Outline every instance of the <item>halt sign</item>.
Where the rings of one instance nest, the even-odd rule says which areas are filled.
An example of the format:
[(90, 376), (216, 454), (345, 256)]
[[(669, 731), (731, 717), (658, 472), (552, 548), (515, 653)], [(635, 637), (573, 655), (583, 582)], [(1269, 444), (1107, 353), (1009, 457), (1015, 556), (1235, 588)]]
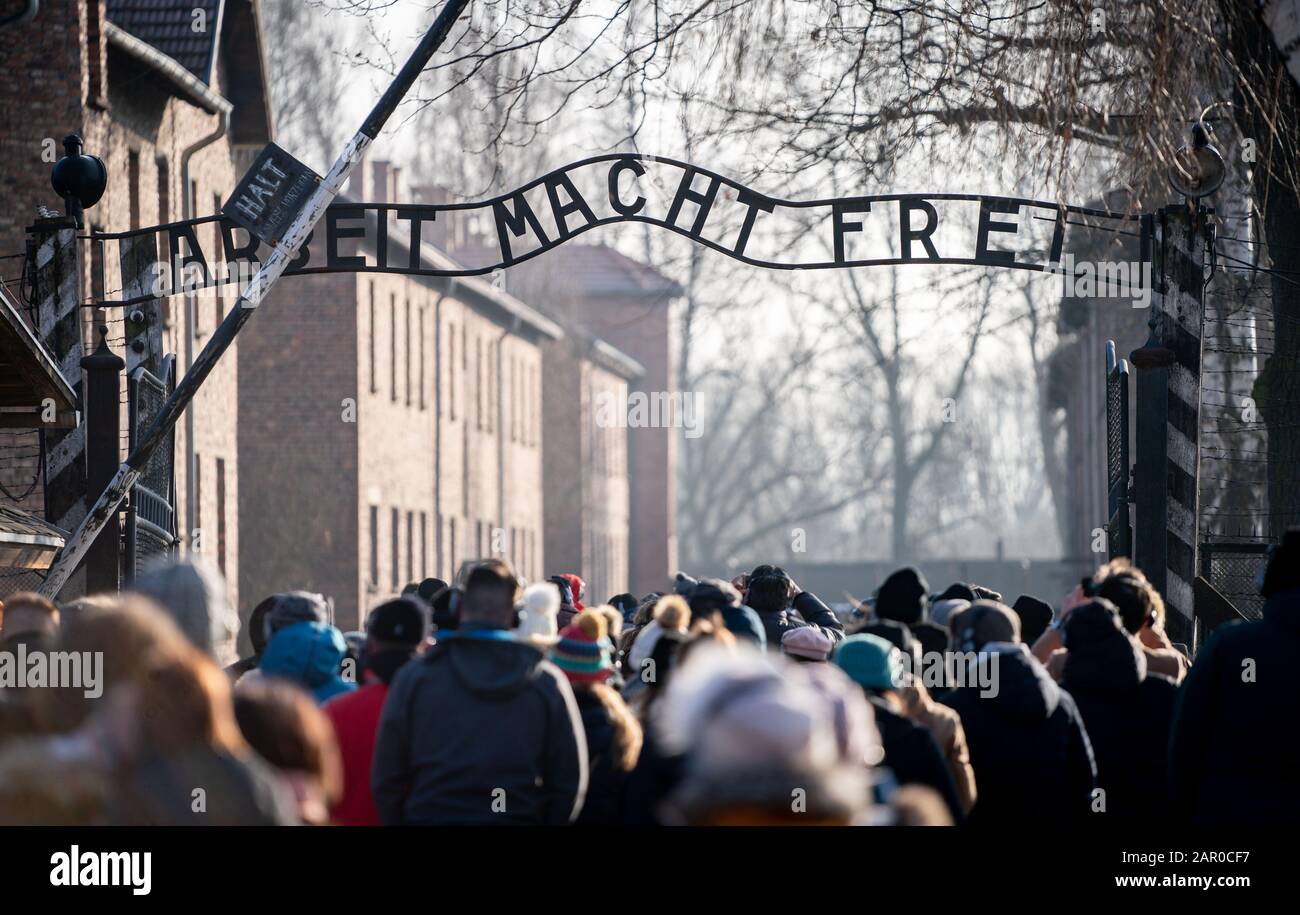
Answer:
[(241, 180), (230, 198), (223, 207), (222, 213), (261, 240), (273, 246), (281, 239), (309, 196), (321, 182), (321, 178), (287, 152), (273, 143), (268, 143)]

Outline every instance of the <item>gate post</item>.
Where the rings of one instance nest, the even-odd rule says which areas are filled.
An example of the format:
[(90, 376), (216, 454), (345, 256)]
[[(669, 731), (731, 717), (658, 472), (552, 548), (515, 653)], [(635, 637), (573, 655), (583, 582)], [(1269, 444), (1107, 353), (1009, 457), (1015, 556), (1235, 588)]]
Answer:
[[(81, 321), (81, 276), (76, 223), (71, 217), (42, 215), (28, 230), (35, 256), (36, 333), (84, 408), (81, 366), (83, 347)], [(47, 429), (47, 451), (45, 505), (45, 519), (65, 531), (75, 530), (86, 511), (85, 427), (80, 424), (72, 429)]]
[(1134, 560), (1163, 596), (1168, 611), (1167, 622), (1170, 638), (1195, 646), (1194, 581), (1197, 573), (1198, 519), (1200, 368), (1202, 355), (1204, 210), (1175, 204), (1143, 220), (1143, 242), (1151, 251), (1153, 283), (1149, 339), (1129, 356), (1137, 372), (1137, 427), (1135, 475), (1137, 526)]
[[(125, 366), (124, 360), (110, 350), (107, 344), (107, 326), (99, 326), (100, 342), (94, 353), (79, 362), (84, 371), (87, 476), (88, 486), (85, 496), (88, 510), (97, 496), (113, 477), (121, 458), (121, 374)], [(92, 547), (85, 560), (87, 593), (114, 592), (119, 589), (121, 572), (120, 553), (121, 542), (119, 514), (116, 507), (111, 513), (100, 537)]]
[(1106, 415), (1108, 504), (1107, 543), (1109, 559), (1132, 556), (1132, 529), (1129, 506), (1130, 461), (1129, 454), (1129, 366), (1126, 360), (1117, 359), (1114, 341), (1108, 340), (1106, 346)]

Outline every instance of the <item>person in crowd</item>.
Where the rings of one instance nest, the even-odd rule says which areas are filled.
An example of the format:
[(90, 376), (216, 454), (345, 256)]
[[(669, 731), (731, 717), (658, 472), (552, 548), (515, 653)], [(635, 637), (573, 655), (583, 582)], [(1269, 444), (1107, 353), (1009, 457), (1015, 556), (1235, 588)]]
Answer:
[(42, 596), (33, 592), (20, 592), (12, 595), (0, 604), (0, 652), (15, 653), (20, 645), (29, 651), (47, 650), (53, 643), (60, 621), (60, 612), (57, 606)]
[(426, 639), (428, 628), (427, 607), (418, 597), (404, 596), (379, 605), (371, 611), (366, 622), (366, 645), (362, 657), (362, 684), (357, 690), (339, 695), (324, 704), (323, 710), (333, 727), (342, 760), (342, 792), (331, 812), (332, 821), (339, 825), (378, 826), (380, 822), (371, 791), (371, 768), (382, 709), (391, 683), (399, 670), (414, 658)]
[(132, 587), (134, 591), (151, 599), (174, 619), (181, 630), (192, 643), (224, 666), (237, 661), (236, 638), (239, 627), (238, 613), (229, 605), (225, 581), (217, 567), (199, 555), (192, 555), (182, 560), (167, 558), (146, 569), (135, 581)]
[(715, 613), (720, 614), (724, 625), (738, 638), (749, 642), (761, 650), (766, 649), (766, 632), (762, 621), (753, 609), (743, 604), (740, 593), (731, 583), (716, 579), (704, 579), (697, 582), (687, 596), (693, 617), (706, 618)]
[(1190, 663), (1185, 655), (1173, 646), (1164, 631), (1165, 608), (1161, 596), (1141, 571), (1121, 557), (1105, 565), (1090, 579), (1076, 587), (1066, 600), (1059, 619), (1033, 643), (1033, 652), (1057, 680), (1062, 675), (1067, 652), (1061, 636), (1071, 611), (1094, 596), (1108, 600), (1118, 608), (1126, 630), (1135, 636), (1143, 648), (1149, 671), (1169, 676), (1176, 684), (1181, 682)]
[(930, 603), (928, 585), (923, 575), (914, 567), (905, 567), (894, 572), (886, 578), (877, 591), (873, 608), (874, 619), (894, 621), (905, 625), (921, 644), (925, 651), (942, 652), (948, 650), (949, 634), (946, 627), (931, 622), (928, 617)]
[(116, 688), (137, 681), (156, 656), (178, 654), (187, 641), (171, 617), (149, 599), (137, 594), (123, 594), (110, 601), (98, 601), (75, 612), (64, 612), (53, 651), (97, 658), (102, 662), (95, 694), (89, 695), (85, 686), (67, 683), (34, 691), (33, 710), (35, 730), (45, 734), (68, 733), (80, 728), (100, 705), (100, 700)]
[(930, 621), (936, 625), (949, 629), (950, 619), (957, 613), (968, 608), (972, 601), (962, 598), (943, 598), (930, 603)]
[(881, 638), (900, 651), (904, 661), (910, 661), (911, 673), (895, 691), (899, 706), (911, 720), (927, 729), (939, 748), (947, 766), (960, 802), (961, 814), (953, 818), (958, 823), (973, 807), (977, 796), (975, 774), (971, 764), (968, 746), (960, 716), (956, 711), (934, 700), (925, 677), (946, 679), (945, 665), (940, 667), (933, 656), (928, 659), (923, 657), (919, 642), (904, 625), (890, 619), (864, 625), (858, 633)]
[(844, 639), (844, 627), (832, 610), (810, 592), (803, 591), (783, 569), (768, 565), (759, 565), (745, 579), (745, 601), (758, 615), (764, 627), (766, 644), (768, 651), (779, 652), (785, 632), (790, 629), (805, 626), (821, 628), (833, 643)]
[(635, 595), (628, 593), (621, 593), (610, 598), (608, 603), (616, 609), (622, 617), (625, 628), (631, 626), (639, 602)]
[[(614, 671), (606, 615), (597, 608), (588, 608), (563, 630), (549, 653), (550, 660), (566, 675), (572, 687), (585, 732), (588, 756), (589, 780), (585, 802), (576, 825), (612, 825), (617, 823), (629, 774), (635, 768), (643, 740), (641, 725), (621, 697), (607, 683)], [(618, 611), (608, 608), (615, 617), (621, 621)]]
[[(268, 644), (258, 669), (262, 676), (284, 678), (304, 688), (320, 703), (355, 689), (357, 685), (355, 679), (345, 679), (342, 673), (342, 665), (347, 653), (347, 646), (341, 632), (331, 625), (321, 622), (297, 622), (275, 631)], [(272, 621), (276, 611), (272, 610)]]
[(680, 754), (685, 763), (681, 780), (664, 801), (664, 815), (672, 822), (706, 826), (743, 825), (847, 825), (865, 820), (871, 810), (870, 771), (864, 764), (877, 740), (868, 703), (842, 673), (828, 665), (787, 665), (772, 653), (762, 654), (746, 646), (733, 651), (714, 645), (694, 653), (670, 683), (654, 725), (669, 752)]
[(330, 825), (330, 808), (338, 804), (343, 790), (343, 764), (335, 733), (328, 719), (311, 696), (297, 685), (284, 679), (265, 677), (240, 684), (235, 691), (234, 715), (244, 739), (279, 775), (291, 789), (296, 820), (303, 825)]
[(1003, 598), (1002, 594), (992, 589), (976, 584), (971, 584), (969, 586), (974, 595), (974, 600), (983, 600), (992, 601), (996, 603), (1002, 603)]
[(467, 577), (458, 630), (443, 634), (425, 655), (402, 669), (392, 683), (383, 709), (372, 769), (372, 793), (382, 824), (562, 824), (574, 821), (582, 809), (588, 781), (586, 739), (579, 710), (567, 678), (534, 647), (516, 639), (511, 632), (519, 584), (508, 564), (492, 559), (475, 566)]
[(552, 582), (540, 582), (528, 586), (523, 593), (521, 608), (516, 633), (522, 639), (532, 642), (543, 650), (558, 638), (558, 615), (561, 605), (561, 597), (558, 587)]
[(628, 649), (626, 666), (627, 670), (625, 691), (630, 699), (645, 688), (654, 685), (654, 681), (646, 678), (646, 661), (651, 658), (659, 642), (666, 633), (673, 633), (677, 636), (683, 636), (688, 631), (691, 619), (690, 607), (682, 597), (674, 594), (662, 597), (656, 603), (651, 621), (640, 630)]
[(258, 667), (267, 644), (268, 638), (266, 628), (268, 614), (276, 602), (277, 596), (273, 594), (257, 604), (249, 615), (247, 632), (252, 649), (252, 655), (234, 662), (226, 668), (226, 672), (236, 681), (245, 674)]
[(577, 574), (567, 573), (562, 573), (551, 576), (550, 581), (556, 586), (560, 593), (561, 603), (557, 616), (557, 623), (560, 628), (568, 626), (576, 615), (585, 609), (582, 600), (585, 589), (585, 583)]
[(1265, 600), (1261, 620), (1226, 624), (1215, 631), (1198, 655), (1182, 687), (1175, 713), (1169, 759), (1171, 792), (1175, 809), (1195, 825), (1242, 826), (1295, 823), (1300, 816), (1300, 731), (1295, 726), (1295, 663), (1300, 654), (1300, 528), (1291, 528), (1270, 554), (1258, 587)]
[(448, 586), (437, 592), (432, 599), (431, 605), (433, 628), (433, 633), (444, 633), (454, 631), (459, 626), (459, 609), (463, 591), (457, 587)]
[(624, 617), (618, 609), (608, 604), (587, 609), (594, 609), (605, 618), (607, 637), (611, 644), (611, 656), (613, 668), (606, 684), (620, 694), (625, 684), (623, 672), (623, 657), (619, 646), (624, 623)]
[(1032, 595), (1021, 595), (1011, 607), (1020, 620), (1021, 640), (1032, 647), (1051, 624), (1055, 615), (1051, 605)]
[(1095, 598), (1071, 611), (1063, 634), (1068, 648), (1061, 683), (1078, 706), (1094, 753), (1100, 793), (1092, 808), (1103, 825), (1110, 823), (1166, 822), (1170, 809), (1168, 803), (1167, 754), (1177, 688), (1170, 678), (1148, 672), (1143, 649), (1124, 628), (1117, 608), (1104, 598)]
[(825, 632), (818, 627), (806, 626), (787, 630), (782, 637), (781, 650), (786, 657), (798, 663), (827, 663), (835, 644)]
[[(17, 665), (19, 656), (51, 651), (55, 643), (60, 620), (60, 612), (57, 606), (41, 595), (31, 592), (20, 592), (12, 595), (0, 606), (0, 656), (11, 656)], [(0, 684), (0, 744), (7, 739), (33, 734), (36, 728), (33, 690)]]
[(1010, 609), (994, 601), (978, 600), (951, 621), (954, 652), (977, 653), (964, 670), (956, 673), (958, 684), (939, 700), (958, 712), (967, 737), (972, 765), (978, 782), (978, 797), (969, 817), (971, 825), (1078, 822), (1089, 814), (1097, 769), (1083, 720), (1071, 696), (1060, 688), (1019, 639), (1019, 620)]
[(930, 787), (943, 799), (949, 816), (954, 823), (961, 823), (965, 810), (946, 762), (930, 731), (908, 717), (901, 692), (911, 681), (902, 652), (883, 638), (859, 632), (835, 646), (834, 663), (862, 688), (873, 709), (884, 752), (883, 764), (891, 770), (900, 785), (920, 784)]
[(418, 583), (412, 582), (403, 587), (402, 596), (415, 596), (427, 605), (431, 606), (436, 595), (448, 586), (447, 582), (437, 578), (429, 577)]
[(931, 601), (932, 604), (947, 600), (964, 600), (969, 604), (978, 599), (974, 591), (970, 585), (960, 582), (954, 582), (941, 593), (933, 597)]
[(300, 622), (330, 623), (333, 617), (333, 608), (331, 600), (318, 593), (297, 590), (280, 593), (274, 596), (274, 602), (267, 614), (265, 626), (268, 641), (282, 629)]

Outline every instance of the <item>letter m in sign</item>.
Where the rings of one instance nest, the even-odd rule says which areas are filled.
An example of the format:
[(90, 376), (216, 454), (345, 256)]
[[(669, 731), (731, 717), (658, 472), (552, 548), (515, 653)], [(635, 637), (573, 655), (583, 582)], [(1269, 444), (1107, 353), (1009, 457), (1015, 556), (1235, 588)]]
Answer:
[(321, 179), (314, 172), (272, 142), (263, 149), (239, 183), (231, 197), (223, 206), (223, 214), (266, 243), (274, 245), (281, 239)]

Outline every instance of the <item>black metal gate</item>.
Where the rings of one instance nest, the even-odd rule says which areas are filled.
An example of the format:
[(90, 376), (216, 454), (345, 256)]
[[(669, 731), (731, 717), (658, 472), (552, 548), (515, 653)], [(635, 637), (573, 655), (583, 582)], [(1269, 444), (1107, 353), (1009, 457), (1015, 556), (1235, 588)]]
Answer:
[[(143, 566), (155, 557), (175, 553), (178, 543), (175, 506), (174, 432), (171, 432), (145, 466), (144, 472), (130, 492), (125, 531), (126, 549), (124, 576), (128, 585)], [(175, 385), (175, 356), (170, 354), (163, 358), (161, 380), (141, 365), (128, 375), (129, 449), (134, 450), (138, 439), (157, 415)]]
[(1106, 412), (1108, 507), (1107, 540), (1109, 559), (1132, 556), (1132, 529), (1129, 508), (1129, 367), (1126, 360), (1117, 359), (1115, 341), (1106, 341)]
[(1256, 581), (1267, 562), (1268, 543), (1254, 542), (1214, 542), (1202, 541), (1200, 551), (1201, 568), (1200, 574), (1228, 599), (1246, 619), (1257, 620), (1261, 618), (1265, 599), (1259, 592)]

